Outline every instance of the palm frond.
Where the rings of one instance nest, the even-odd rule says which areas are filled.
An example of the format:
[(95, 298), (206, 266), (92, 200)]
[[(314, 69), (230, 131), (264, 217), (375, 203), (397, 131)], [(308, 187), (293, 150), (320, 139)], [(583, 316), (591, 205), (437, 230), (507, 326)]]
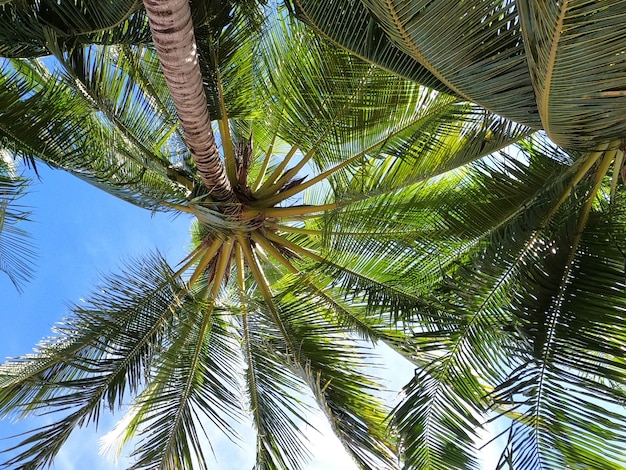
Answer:
[[(27, 182), (21, 178), (13, 176), (2, 168), (4, 163), (0, 160), (0, 271), (4, 272), (18, 290), (22, 291), (24, 283), (29, 280), (32, 275), (35, 252), (28, 233), (18, 226), (19, 223), (29, 220), (29, 212), (17, 204), (17, 200), (22, 197), (27, 186)], [(0, 158), (6, 151), (0, 147)]]
[(9, 0), (0, 5), (0, 56), (9, 57), (34, 58), (50, 54), (50, 34), (54, 35), (55, 45), (64, 48), (87, 44), (109, 44), (113, 43), (140, 44), (148, 43), (151, 39), (146, 17), (139, 8), (142, 3), (134, 0), (96, 2), (88, 1), (59, 1), (25, 2)]
[(552, 140), (565, 148), (592, 149), (599, 142), (607, 142), (622, 138), (626, 130), (621, 114), (626, 98), (624, 91), (626, 84), (626, 62), (623, 57), (624, 42), (621, 25), (626, 17), (626, 1), (614, 1), (607, 4), (596, 4), (580, 1), (555, 4), (549, 1), (519, 2), (519, 22), (526, 49), (528, 66), (543, 126)]
[(335, 4), (329, 5), (323, 2), (306, 2), (295, 0), (287, 3), (296, 16), (312, 27), (318, 34), (335, 43), (346, 48), (362, 59), (371, 61), (384, 69), (433, 89), (449, 94), (455, 94), (452, 90), (442, 82), (425, 67), (415, 61), (410, 55), (406, 54), (389, 39), (374, 17), (360, 1), (354, 1), (346, 2), (338, 8)]
[[(259, 78), (266, 89), (265, 96), (272, 97), (266, 119), (279, 125), (277, 132), (282, 139), (302, 149), (302, 153), (314, 152), (313, 160), (319, 168), (324, 168), (376, 147), (375, 142), (381, 140), (389, 121), (396, 122), (395, 132), (405, 129), (406, 121), (414, 117), (420, 105), (429, 100), (427, 93), (420, 92), (417, 86), (406, 81), (396, 79), (364, 62), (337, 50), (313, 35), (300, 25), (289, 25), (283, 22), (271, 30), (261, 47), (264, 73)], [(441, 97), (438, 103), (444, 104), (445, 98)]]
[[(164, 148), (152, 150), (146, 154), (146, 148), (138, 145), (146, 136), (136, 136), (133, 144), (125, 130), (103, 119), (106, 115), (95, 106), (94, 96), (89, 96), (79, 82), (69, 78), (56, 80), (46, 67), (37, 62), (2, 61), (0, 102), (3, 110), (0, 114), (0, 134), (11, 152), (22, 157), (39, 159), (53, 166), (63, 168), (92, 183), (138, 205), (152, 209), (163, 208), (162, 201), (178, 202), (185, 196), (185, 189), (177, 180), (190, 182), (183, 172), (176, 169), (176, 161), (170, 163), (159, 158), (159, 152), (164, 152)], [(118, 85), (124, 91), (122, 83), (128, 78), (119, 74), (116, 80), (109, 82), (107, 87)], [(147, 105), (138, 100), (128, 121)], [(166, 131), (154, 142), (159, 143)], [(29, 126), (23, 126), (25, 120), (29, 120)]]
[[(436, 233), (439, 275), (431, 279), (446, 313), (437, 320), (416, 329), (417, 363), (424, 365), (407, 391), (409, 395), (394, 414), (410, 450), (406, 460), (422, 468), (465, 468), (467, 453), (455, 462), (444, 459), (443, 442), (470, 451), (474, 439), (472, 433), (490, 406), (514, 419), (510, 440), (501, 463), (516, 468), (560, 468), (585, 462), (585, 468), (619, 468), (622, 464), (617, 444), (623, 437), (623, 412), (606, 407), (623, 405), (623, 361), (617, 351), (623, 329), (612, 322), (623, 305), (623, 257), (619, 236), (609, 234), (622, 224), (619, 196), (610, 201), (610, 184), (601, 165), (611, 164), (610, 150), (591, 158), (569, 158), (548, 147), (527, 145), (528, 161), (518, 156), (512, 160), (491, 160), (453, 181), (454, 191), (444, 184), (440, 194), (435, 186), (423, 188), (423, 196), (416, 197), (413, 211), (427, 206), (426, 233)], [(596, 170), (588, 174), (584, 166), (589, 165)], [(426, 446), (429, 431), (435, 438)], [(599, 289), (598, 279), (605, 281)]]
[(624, 436), (625, 419), (623, 415), (625, 362), (620, 351), (624, 333), (620, 318), (625, 303), (622, 240), (616, 233), (623, 231), (623, 203), (619, 198), (608, 211), (601, 203), (591, 214), (579, 244), (568, 254), (562, 239), (573, 240), (577, 219), (563, 220), (555, 229), (550, 246), (539, 252), (528, 275), (521, 284), (514, 305), (518, 318), (517, 328), (523, 340), (516, 355), (518, 366), (507, 380), (495, 392), (497, 401), (507, 409), (513, 408), (520, 417), (511, 425), (512, 433), (508, 443), (515, 468), (534, 468), (538, 465), (550, 468), (584, 464), (586, 468), (622, 468), (625, 464), (621, 449)]
[(621, 25), (626, 14), (626, 2), (620, 0), (599, 4), (583, 0), (554, 3), (548, 0), (533, 2), (518, 2), (507, 0), (456, 2), (452, 0), (405, 1), (361, 0), (328, 1), (292, 0), (291, 4), (297, 16), (339, 45), (372, 62), (418, 82), (444, 91), (448, 90), (470, 102), (476, 103), (495, 113), (536, 129), (543, 128), (552, 140), (568, 149), (591, 150), (600, 142), (609, 142), (623, 138), (624, 126), (620, 111), (626, 98), (624, 91), (624, 38)]
[(247, 381), (249, 393), (249, 402), (257, 434), (257, 469), (278, 469), (301, 468), (311, 458), (304, 429), (307, 423), (306, 412), (308, 408), (303, 400), (303, 391), (306, 386), (302, 379), (292, 373), (292, 368), (285, 368), (285, 362), (289, 361), (284, 350), (284, 345), (279, 331), (270, 327), (257, 312), (242, 313), (242, 337), (246, 346), (247, 360)]
[(327, 415), (333, 429), (346, 449), (361, 468), (396, 468), (395, 445), (385, 423), (388, 411), (382, 401), (376, 397), (375, 391), (381, 388), (376, 379), (366, 372), (366, 364), (372, 364), (369, 349), (346, 336), (342, 328), (327, 323), (319, 308), (309, 302), (301, 295), (283, 292), (277, 305), (285, 328), (297, 349), (293, 353), (293, 360), (304, 375), (321, 408)]
[(127, 422), (123, 443), (136, 435), (135, 447), (131, 455), (134, 459), (133, 469), (160, 468), (172, 469), (187, 468), (209, 468), (209, 459), (206, 451), (210, 446), (211, 441), (206, 429), (206, 422), (212, 423), (229, 436), (234, 437), (233, 423), (241, 418), (242, 401), (239, 395), (239, 384), (232, 368), (242, 369), (239, 346), (232, 336), (234, 326), (218, 311), (213, 311), (210, 304), (199, 302), (190, 312), (193, 316), (178, 319), (182, 323), (167, 349), (154, 364), (147, 387), (136, 399)]
[[(520, 38), (520, 26), (515, 3), (507, 0), (457, 2), (450, 0), (389, 2), (374, 0), (355, 1), (323, 2), (294, 1), (302, 18), (343, 46), (398, 73), (408, 75), (405, 70), (418, 67), (407, 62), (405, 55), (410, 57), (428, 71), (427, 80), (432, 75), (450, 91), (468, 101), (480, 104), (491, 111), (534, 128), (541, 126), (534, 96), (523, 43)], [(376, 34), (368, 46), (358, 46), (350, 37), (367, 38), (367, 33)], [(424, 74), (413, 72), (412, 80), (424, 80)]]
[(101, 413), (107, 409), (112, 411), (120, 407), (127, 393), (134, 394), (144, 387), (150, 371), (171, 340), (182, 312), (189, 308), (189, 302), (181, 302), (181, 295), (185, 290), (161, 257), (155, 256), (134, 263), (128, 271), (119, 276), (111, 277), (86, 305), (76, 306), (71, 316), (57, 326), (57, 335), (42, 342), (34, 354), (23, 356), (5, 363), (0, 370), (0, 404), (3, 416), (23, 417), (33, 412), (42, 410), (57, 411), (63, 414), (56, 422), (33, 431), (13, 449), (19, 449), (20, 453), (8, 460), (7, 465), (39, 466), (49, 464), (74, 429), (99, 421)]
[(461, 369), (460, 364), (450, 364), (441, 371), (416, 371), (415, 378), (403, 389), (406, 395), (402, 403), (394, 410), (395, 424), (401, 436), (401, 451), (406, 467), (424, 470), (445, 469), (475, 469), (479, 468), (476, 458), (476, 437), (481, 425), (480, 413), (485, 411), (475, 402), (485, 392), (471, 371)]

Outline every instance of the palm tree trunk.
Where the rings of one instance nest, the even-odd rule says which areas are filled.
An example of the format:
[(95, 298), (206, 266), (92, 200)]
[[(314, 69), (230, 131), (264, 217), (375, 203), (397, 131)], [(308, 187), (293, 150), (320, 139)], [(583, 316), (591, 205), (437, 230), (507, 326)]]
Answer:
[(223, 202), (236, 202), (236, 198), (223, 166), (212, 129), (207, 107), (202, 78), (197, 57), (197, 48), (188, 0), (144, 0), (144, 4), (149, 20), (153, 39), (169, 89), (174, 101), (187, 143), (196, 164), (200, 177), (214, 199)]

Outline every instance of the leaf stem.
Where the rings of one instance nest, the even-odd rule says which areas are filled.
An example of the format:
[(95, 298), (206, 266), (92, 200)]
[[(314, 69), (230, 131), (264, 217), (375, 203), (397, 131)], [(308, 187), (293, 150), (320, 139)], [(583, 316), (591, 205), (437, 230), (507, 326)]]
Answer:
[(237, 182), (237, 176), (234, 146), (230, 129), (229, 120), (225, 101), (223, 84), (218, 62), (217, 55), (213, 47), (211, 49), (211, 57), (215, 66), (216, 78), (220, 112), (221, 116), (218, 120), (218, 124), (224, 157), (226, 173), (231, 185), (235, 186)]
[(267, 216), (280, 218), (294, 216), (303, 216), (309, 214), (314, 214), (339, 208), (337, 203), (331, 203), (333, 204), (317, 205), (301, 205), (289, 207), (272, 207), (255, 210), (253, 209), (247, 213), (246, 217), (252, 218), (259, 214), (263, 213)]
[(188, 282), (190, 289), (194, 285), (198, 278), (204, 271), (209, 263), (215, 256), (220, 247), (224, 244), (223, 240), (217, 238), (211, 243), (212, 244), (203, 251), (203, 256), (191, 277)]
[(238, 233), (237, 238), (243, 252), (247, 264), (251, 270), (263, 297), (271, 313), (275, 323), (279, 329), (284, 340), (294, 356), (297, 362), (300, 362), (299, 354), (292, 341), (279, 315), (278, 310), (275, 305), (273, 299), (273, 295), (268, 281), (252, 250), (249, 240), (246, 240), (243, 234)]
[(260, 170), (254, 182), (251, 187), (252, 192), (255, 193), (258, 189), (266, 175), (273, 152), (273, 150), (277, 136), (278, 135), (274, 134), (272, 141), (267, 151)]
[(267, 179), (254, 194), (257, 198), (261, 199), (266, 196), (275, 192), (274, 188), (276, 180), (279, 179), (282, 173), (291, 159), (299, 149), (299, 145), (293, 145), (289, 151), (282, 159), (279, 165), (274, 169), (272, 173)]
[(365, 152), (361, 152), (311, 179), (266, 199), (261, 201), (268, 206), (273, 206), (305, 190), (314, 185), (323, 181), (331, 176), (335, 173), (345, 168), (365, 156)]
[(289, 271), (293, 274), (298, 274), (299, 272), (279, 250), (263, 236), (262, 236), (256, 232), (251, 232), (251, 239), (267, 252)]
[(267, 231), (265, 235), (267, 239), (284, 246), (296, 254), (305, 256), (315, 261), (322, 262), (326, 260), (317, 254), (310, 251), (270, 231)]

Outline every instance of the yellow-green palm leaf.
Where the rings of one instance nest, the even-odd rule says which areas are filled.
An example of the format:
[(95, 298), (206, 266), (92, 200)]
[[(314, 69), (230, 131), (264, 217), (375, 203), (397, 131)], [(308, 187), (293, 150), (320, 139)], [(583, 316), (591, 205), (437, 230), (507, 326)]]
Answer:
[(529, 69), (543, 127), (554, 142), (567, 148), (592, 148), (598, 143), (624, 138), (626, 129), (623, 110), (626, 103), (626, 35), (622, 26), (626, 18), (626, 1), (593, 2), (576, 0), (555, 2), (544, 0), (527, 0), (517, 2)]

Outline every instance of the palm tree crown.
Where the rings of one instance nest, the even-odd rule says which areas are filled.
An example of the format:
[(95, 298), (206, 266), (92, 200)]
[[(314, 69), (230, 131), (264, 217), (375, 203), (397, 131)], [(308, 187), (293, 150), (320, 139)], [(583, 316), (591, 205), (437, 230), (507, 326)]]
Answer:
[[(28, 469), (50, 463), (73, 429), (98, 421), (100, 414), (134, 398), (118, 436), (120, 445), (134, 439), (134, 468), (206, 468), (206, 446), (201, 424), (208, 420), (230, 435), (235, 421), (247, 411), (257, 431), (258, 468), (297, 468), (306, 461), (300, 395), (308, 389), (355, 460), (362, 468), (472, 469), (477, 467), (476, 431), (487, 418), (500, 416), (509, 425), (499, 468), (622, 468), (621, 443), (624, 437), (624, 251), (623, 121), (620, 112), (624, 40), (608, 23), (620, 20), (623, 2), (303, 1), (289, 2), (296, 12), (325, 36), (386, 69), (432, 88), (397, 77), (335, 48), (286, 16), (276, 4), (264, 8), (251, 1), (230, 3), (191, 1), (191, 12), (178, 17), (188, 2), (159, 13), (164, 2), (93, 2), (44, 0), (35, 3), (7, 2), (0, 7), (0, 143), (14, 155), (37, 159), (68, 171), (132, 203), (150, 210), (191, 213), (197, 218), (190, 255), (173, 269), (157, 254), (139, 260), (108, 280), (86, 304), (81, 304), (34, 353), (8, 362), (0, 370), (0, 410), (18, 416), (49, 409), (61, 411), (57, 421), (32, 432), (19, 445), (8, 466)], [(376, 341), (384, 342), (415, 363), (416, 371), (389, 423), (368, 365)], [(600, 52), (596, 61), (579, 59), (587, 51)], [(534, 133), (540, 127), (561, 147)]]

